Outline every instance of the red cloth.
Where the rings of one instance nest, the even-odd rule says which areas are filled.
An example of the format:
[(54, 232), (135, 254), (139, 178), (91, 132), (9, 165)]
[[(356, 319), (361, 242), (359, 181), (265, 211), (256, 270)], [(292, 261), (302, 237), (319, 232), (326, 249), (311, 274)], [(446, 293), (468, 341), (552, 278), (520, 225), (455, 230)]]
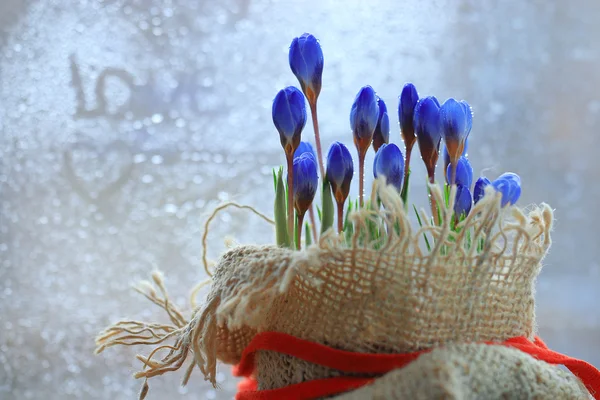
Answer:
[[(234, 375), (248, 377), (239, 384), (236, 400), (274, 400), (278, 399), (307, 400), (353, 390), (373, 382), (375, 378), (339, 377), (308, 381), (278, 389), (266, 390), (257, 390), (257, 384), (252, 375), (254, 371), (254, 356), (258, 350), (268, 350), (290, 355), (312, 363), (347, 372), (370, 374), (383, 374), (406, 365), (430, 350), (401, 354), (380, 354), (358, 353), (334, 349), (320, 344), (311, 342), (278, 332), (264, 332), (256, 335), (243, 352), (240, 363), (233, 370)], [(502, 345), (518, 349), (550, 364), (562, 364), (582, 381), (596, 400), (600, 400), (600, 371), (588, 363), (550, 350), (540, 338), (536, 337), (534, 343), (523, 337), (515, 337), (502, 342), (484, 342), (491, 345)]]

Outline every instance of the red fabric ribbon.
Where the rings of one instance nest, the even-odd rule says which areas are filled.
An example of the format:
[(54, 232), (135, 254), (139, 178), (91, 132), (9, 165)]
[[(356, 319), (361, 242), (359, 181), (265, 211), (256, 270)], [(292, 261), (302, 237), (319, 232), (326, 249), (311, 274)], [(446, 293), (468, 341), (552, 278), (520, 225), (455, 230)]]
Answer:
[[(267, 350), (289, 355), (312, 363), (347, 372), (370, 374), (383, 374), (406, 365), (430, 350), (399, 354), (381, 354), (357, 353), (335, 349), (279, 332), (264, 332), (256, 335), (249, 345), (243, 351), (240, 363), (232, 370), (235, 376), (248, 377), (239, 384), (236, 400), (275, 400), (279, 399), (300, 400), (308, 400), (353, 390), (372, 383), (375, 378), (348, 377), (339, 377), (308, 381), (273, 390), (257, 390), (257, 383), (252, 377), (255, 365), (254, 358), (257, 351)], [(515, 348), (550, 364), (563, 365), (582, 381), (596, 400), (600, 400), (600, 371), (589, 363), (550, 350), (540, 338), (536, 337), (533, 343), (525, 337), (515, 337), (502, 342), (484, 342), (491, 345), (502, 345)]]

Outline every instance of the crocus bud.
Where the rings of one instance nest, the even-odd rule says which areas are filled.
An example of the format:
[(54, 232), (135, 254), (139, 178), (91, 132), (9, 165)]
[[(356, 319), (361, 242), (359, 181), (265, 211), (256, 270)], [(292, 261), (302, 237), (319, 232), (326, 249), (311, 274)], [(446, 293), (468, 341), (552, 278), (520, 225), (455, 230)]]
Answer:
[(426, 167), (431, 182), (433, 182), (436, 164), (439, 156), (439, 149), (441, 140), (439, 112), (439, 103), (435, 97), (431, 96), (419, 100), (414, 111), (414, 125), (421, 155)]
[[(466, 157), (463, 156), (459, 158), (457, 163), (455, 180), (455, 184), (464, 186), (470, 189), (472, 184), (473, 176), (473, 169), (469, 161)], [(448, 184), (450, 179), (452, 166), (448, 164), (447, 169), (446, 177)]]
[(360, 154), (365, 154), (369, 147), (373, 138), (373, 135), (379, 119), (379, 110), (376, 93), (371, 86), (364, 86), (358, 93), (351, 108), (350, 117), (350, 123), (354, 138), (355, 144)]
[(309, 153), (305, 153), (294, 159), (293, 163), (294, 207), (299, 215), (304, 215), (310, 206), (314, 198), (318, 185), (317, 163), (315, 157)]
[(414, 110), (419, 98), (416, 88), (412, 83), (406, 83), (399, 97), (398, 115), (402, 138), (407, 149), (412, 148), (416, 139), (414, 124)]
[(498, 192), (502, 194), (501, 206), (503, 207), (510, 204), (510, 205), (515, 204), (518, 200), (521, 194), (521, 182), (520, 177), (516, 174), (508, 172), (503, 174), (491, 183), (492, 187)]
[(354, 173), (352, 157), (346, 146), (339, 142), (334, 142), (330, 148), (327, 157), (327, 179), (331, 185), (334, 196), (338, 204), (343, 204), (348, 196), (350, 188), (350, 184)]
[(306, 153), (310, 153), (316, 160), (316, 154), (312, 146), (309, 142), (301, 141), (299, 145), (294, 154), (294, 158), (300, 157), (302, 154)]
[(273, 102), (272, 111), (272, 116), (274, 124), (279, 133), (281, 144), (287, 156), (291, 158), (300, 142), (301, 134), (306, 122), (307, 117), (305, 99), (303, 95), (297, 88), (290, 86), (278, 92)]
[(387, 144), (389, 141), (389, 118), (387, 112), (387, 108), (384, 101), (378, 97), (379, 114), (379, 118), (373, 136), (373, 147), (376, 153), (378, 151), (382, 144)]
[(393, 185), (399, 193), (401, 190), (404, 173), (404, 158), (402, 152), (394, 143), (391, 144), (383, 144), (376, 154), (374, 164), (373, 170), (375, 178), (385, 177), (387, 185)]
[[(473, 117), (473, 112), (471, 106), (465, 101), (463, 100), (460, 102), (464, 109), (467, 119), (467, 123), (466, 134), (467, 138), (472, 129)], [(463, 156), (466, 153), (467, 139), (465, 139), (465, 148), (463, 151)]]
[(457, 219), (464, 215), (464, 216), (468, 215), (471, 209), (472, 205), (472, 197), (470, 192), (467, 187), (462, 185), (457, 185), (456, 200), (454, 206), (454, 211)]
[(475, 204), (477, 204), (482, 197), (483, 199), (483, 197), (485, 193), (485, 187), (486, 187), (491, 184), (491, 182), (488, 178), (484, 177), (480, 177), (476, 182), (474, 187), (473, 194), (473, 199)]
[(324, 61), (322, 49), (317, 39), (311, 34), (305, 33), (291, 42), (289, 53), (289, 63), (292, 71), (298, 80), (304, 93), (311, 104), (314, 104), (320, 94)]
[(440, 110), (441, 132), (444, 139), (449, 156), (451, 164), (455, 164), (463, 153), (466, 140), (470, 132), (472, 125), (472, 114), (470, 106), (465, 101), (459, 102), (452, 98), (450, 98), (441, 106)]
[[(450, 177), (450, 170), (448, 167), (450, 164), (450, 156), (448, 152), (447, 148), (444, 144), (443, 147), (443, 159), (444, 165), (443, 163), (446, 181), (449, 183)], [(468, 137), (465, 141), (464, 149), (462, 154), (463, 158), (468, 156)]]

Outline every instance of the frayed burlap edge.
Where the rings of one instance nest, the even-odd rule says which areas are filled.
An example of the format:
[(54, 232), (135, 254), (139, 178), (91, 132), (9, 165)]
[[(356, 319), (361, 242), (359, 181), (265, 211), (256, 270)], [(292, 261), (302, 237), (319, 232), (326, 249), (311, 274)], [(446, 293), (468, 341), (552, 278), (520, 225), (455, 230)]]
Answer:
[[(551, 242), (549, 233), (552, 225), (552, 211), (546, 203), (530, 210), (528, 214), (516, 207), (500, 208), (500, 196), (489, 191), (461, 224), (463, 228), (458, 234), (451, 230), (452, 213), (442, 208), (440, 226), (431, 223), (422, 209), (421, 214), (422, 227), (413, 232), (409, 217), (398, 195), (388, 187), (376, 186), (372, 192), (378, 194), (383, 206), (382, 210), (360, 210), (350, 215), (355, 227), (350, 247), (331, 230), (321, 237), (318, 243), (301, 252), (265, 246), (266, 253), (277, 253), (279, 262), (251, 275), (246, 275), (234, 281), (222, 282), (218, 291), (213, 287), (204, 305), (195, 309), (189, 320), (184, 319), (182, 312), (170, 303), (160, 273), (154, 273), (152, 277), (154, 284), (146, 283), (136, 289), (167, 312), (172, 324), (148, 324), (136, 321), (122, 321), (108, 328), (97, 337), (97, 353), (116, 345), (135, 345), (140, 344), (156, 346), (148, 356), (136, 356), (145, 366), (134, 377), (146, 379), (139, 398), (144, 398), (148, 390), (147, 379), (182, 368), (191, 352), (193, 359), (187, 366), (182, 383), (187, 383), (196, 365), (207, 379), (216, 387), (216, 358), (228, 363), (237, 363), (239, 350), (232, 356), (224, 353), (218, 354), (218, 339), (232, 335), (242, 335), (235, 340), (247, 343), (258, 332), (265, 313), (261, 305), (271, 304), (274, 299), (288, 291), (294, 279), (299, 277), (319, 286), (319, 280), (310, 276), (308, 266), (317, 262), (322, 250), (330, 254), (356, 252), (365, 249), (376, 249), (380, 252), (399, 251), (428, 259), (424, 268), (432, 266), (442, 251), (466, 257), (477, 257), (474, 273), (490, 257), (513, 257), (513, 264), (520, 252), (525, 251), (537, 260), (537, 266), (547, 252)], [(393, 233), (384, 241), (364, 241), (370, 224), (376, 224)], [(475, 254), (475, 246), (465, 247), (467, 227), (473, 228), (472, 242), (486, 237), (485, 244), (480, 253)], [(227, 257), (257, 257), (257, 253), (241, 250), (225, 253), (220, 263), (227, 264)], [(430, 236), (434, 244), (430, 252), (425, 251), (420, 241), (425, 233)], [(431, 194), (440, 205), (444, 202), (439, 187), (430, 186)], [(217, 267), (213, 281), (218, 281), (223, 270)], [(168, 352), (161, 359), (155, 358), (159, 350)], [(399, 227), (400, 234), (393, 234), (395, 226)], [(163, 344), (170, 340), (175, 340), (172, 345)], [(449, 198), (454, 198), (454, 188)], [(452, 210), (452, 200), (447, 210)]]

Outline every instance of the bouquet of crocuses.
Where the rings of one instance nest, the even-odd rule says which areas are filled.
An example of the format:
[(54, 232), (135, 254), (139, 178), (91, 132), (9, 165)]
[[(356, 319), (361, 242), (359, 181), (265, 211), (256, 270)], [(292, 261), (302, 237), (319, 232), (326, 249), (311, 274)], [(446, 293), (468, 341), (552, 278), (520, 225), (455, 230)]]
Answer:
[[(420, 98), (414, 85), (410, 83), (405, 84), (399, 97), (398, 110), (399, 127), (404, 144), (406, 158), (398, 146), (390, 141), (390, 124), (387, 106), (370, 85), (362, 87), (356, 96), (350, 112), (350, 126), (358, 156), (358, 179), (359, 191), (358, 202), (349, 201), (345, 219), (344, 211), (354, 173), (354, 164), (350, 151), (342, 142), (335, 142), (330, 146), (325, 164), (322, 153), (317, 112), (317, 102), (321, 89), (324, 58), (320, 44), (313, 35), (306, 33), (292, 41), (289, 53), (289, 64), (302, 90), (290, 86), (280, 90), (273, 101), (272, 116), (287, 160), (287, 184), (283, 179), (283, 167), (274, 172), (276, 240), (279, 246), (301, 248), (303, 227), (307, 246), (317, 237), (317, 220), (313, 207), (313, 201), (319, 185), (319, 174), (322, 178), (322, 206), (316, 209), (322, 234), (334, 223), (334, 199), (337, 207), (337, 232), (351, 238), (353, 228), (347, 217), (353, 208), (380, 207), (364, 199), (365, 157), (370, 147), (376, 152), (372, 174), (395, 188), (406, 206), (408, 202), (411, 153), (416, 141), (426, 168), (429, 183), (435, 184), (435, 171), (443, 138), (444, 144), (445, 205), (440, 205), (430, 196), (430, 200), (433, 222), (440, 224), (439, 207), (448, 206), (452, 186), (456, 184), (452, 230), (460, 229), (459, 224), (470, 212), (473, 202), (477, 203), (484, 195), (486, 186), (490, 185), (502, 195), (502, 206), (514, 204), (521, 195), (520, 177), (513, 173), (505, 173), (492, 182), (485, 177), (480, 177), (473, 187), (473, 170), (467, 157), (467, 142), (472, 126), (473, 114), (469, 103), (450, 98), (441, 105), (434, 95)], [(307, 119), (306, 100), (309, 105), (315, 137), (316, 153), (310, 143), (300, 140)], [(308, 211), (311, 222), (303, 222)], [(415, 207), (418, 223), (423, 223)], [(372, 234), (379, 236), (386, 233), (378, 231)], [(425, 237), (426, 245), (430, 247), (429, 240)]]

